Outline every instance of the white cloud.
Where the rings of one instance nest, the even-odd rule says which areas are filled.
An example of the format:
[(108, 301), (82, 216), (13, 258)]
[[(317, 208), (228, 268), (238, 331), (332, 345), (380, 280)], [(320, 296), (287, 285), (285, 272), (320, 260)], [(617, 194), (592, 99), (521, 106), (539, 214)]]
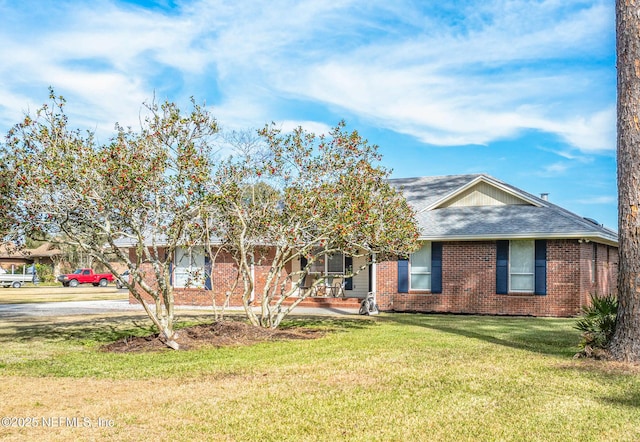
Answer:
[(547, 177), (555, 176), (559, 176), (565, 174), (569, 167), (566, 163), (558, 162), (548, 165), (544, 166), (542, 171), (537, 175)]
[(612, 106), (607, 109), (575, 118), (567, 121), (563, 126), (558, 128), (557, 132), (562, 136), (572, 145), (577, 147), (586, 152), (609, 150), (616, 150), (616, 109)]
[(417, 137), (426, 143), (440, 145), (485, 144), (527, 129), (538, 129), (558, 134), (580, 150), (591, 151), (612, 150), (611, 135), (615, 128), (611, 119), (610, 102), (589, 101), (592, 86), (612, 79), (603, 77), (602, 69), (581, 67), (580, 59), (571, 66), (564, 65), (563, 57), (584, 55), (591, 49), (598, 53), (603, 52), (602, 34), (611, 33), (611, 7), (602, 3), (563, 18), (556, 18), (563, 5), (555, 2), (545, 2), (535, 5), (528, 2), (509, 2), (512, 8), (505, 11), (495, 8), (503, 3), (494, 1), (493, 22), (461, 34), (450, 33), (445, 29), (384, 44), (375, 41), (354, 51), (338, 52), (308, 66), (298, 65), (283, 72), (272, 72), (273, 82), (281, 89), (294, 95), (321, 101), (367, 118), (375, 124)]
[(301, 121), (285, 120), (275, 124), (278, 128), (279, 126), (283, 132), (291, 132), (295, 129), (299, 127), (303, 127), (306, 131), (311, 132), (319, 136), (328, 134), (332, 129), (329, 125), (312, 121)]
[[(0, 90), (5, 108), (0, 115), (0, 124), (15, 117), (15, 108), (22, 109), (45, 95), (48, 84), (70, 99), (85, 124), (110, 128), (115, 121), (135, 125), (141, 102), (151, 98), (158, 86), (184, 95), (170, 98), (177, 101), (189, 95), (214, 97), (214, 112), (226, 128), (259, 127), (272, 120), (282, 121), (283, 127), (300, 118), (306, 128), (319, 132), (326, 129), (326, 122), (287, 111), (287, 99), (328, 107), (342, 118), (354, 115), (377, 126), (413, 136), (425, 143), (440, 145), (485, 144), (531, 129), (553, 133), (583, 152), (610, 151), (615, 148), (615, 112), (610, 95), (597, 86), (613, 80), (610, 69), (591, 62), (592, 57), (605, 57), (612, 41), (613, 7), (606, 0), (502, 0), (463, 2), (452, 8), (446, 3), (425, 5), (418, 2), (352, 1), (332, 2), (277, 0), (271, 2), (204, 0), (185, 4), (171, 15), (108, 1), (64, 3), (40, 12), (46, 26), (32, 23), (33, 36), (16, 27), (0, 32)], [(441, 12), (437, 18), (429, 13), (436, 9)]]
[(598, 197), (593, 197), (580, 199), (576, 201), (577, 203), (582, 204), (591, 204), (595, 205), (604, 204), (615, 204), (617, 200), (616, 196), (596, 196)]

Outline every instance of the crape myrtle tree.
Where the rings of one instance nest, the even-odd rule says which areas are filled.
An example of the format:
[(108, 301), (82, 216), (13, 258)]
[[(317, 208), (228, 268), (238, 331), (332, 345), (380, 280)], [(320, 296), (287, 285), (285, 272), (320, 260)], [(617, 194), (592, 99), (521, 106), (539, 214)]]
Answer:
[(619, 212), (619, 238), (618, 309), (615, 332), (609, 347), (610, 353), (615, 360), (640, 362), (640, 126), (640, 2), (632, 0), (616, 0), (617, 41), (617, 64), (618, 78), (617, 129), (618, 133), (617, 148)]
[[(177, 349), (174, 327), (174, 297), (170, 277), (170, 267), (175, 249), (183, 244), (194, 222), (205, 193), (205, 184), (211, 175), (211, 137), (219, 130), (216, 121), (206, 110), (192, 102), (191, 112), (184, 113), (173, 103), (145, 104), (139, 132), (116, 125), (116, 134), (108, 144), (99, 145), (92, 134), (69, 129), (64, 111), (65, 100), (51, 92), (50, 102), (12, 128), (7, 137), (7, 148), (0, 163), (15, 176), (9, 191), (16, 203), (10, 210), (14, 235), (35, 238), (48, 235), (85, 253), (110, 270), (129, 290), (133, 297), (139, 301), (169, 347)], [(121, 266), (114, 266), (113, 258), (131, 273), (129, 278), (122, 276)], [(131, 246), (136, 253), (128, 253)]]
[(10, 170), (2, 164), (0, 164), (0, 245), (10, 238), (7, 237), (10, 228), (13, 223), (11, 219), (12, 209), (14, 205), (14, 200), (12, 192), (12, 188), (15, 177), (14, 171)]
[[(341, 123), (326, 136), (317, 136), (300, 128), (290, 133), (283, 133), (272, 124), (259, 131), (262, 149), (243, 149), (218, 164), (202, 219), (207, 219), (211, 235), (237, 263), (244, 308), (251, 322), (257, 326), (275, 328), (303, 300), (314, 290), (299, 291), (314, 262), (334, 253), (341, 253), (355, 257), (375, 257), (379, 260), (409, 253), (416, 248), (418, 233), (413, 211), (404, 198), (388, 181), (390, 171), (381, 166), (377, 145), (371, 145), (356, 132), (346, 132), (345, 123)], [(269, 269), (263, 284), (257, 285), (251, 265), (266, 265)], [(367, 266), (346, 269), (345, 277), (353, 276)], [(293, 271), (295, 261), (302, 261), (301, 271)], [(252, 294), (257, 288), (262, 290), (256, 294), (256, 303), (252, 303)], [(326, 283), (322, 277), (314, 280), (315, 285)]]

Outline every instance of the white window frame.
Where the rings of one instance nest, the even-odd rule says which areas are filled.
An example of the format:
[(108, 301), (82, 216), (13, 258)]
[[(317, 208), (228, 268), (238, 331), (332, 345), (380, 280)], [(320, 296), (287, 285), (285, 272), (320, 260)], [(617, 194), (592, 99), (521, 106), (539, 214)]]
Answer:
[[(173, 270), (173, 288), (204, 288), (206, 279), (205, 258), (204, 250), (200, 248), (181, 248), (175, 251), (175, 255)], [(179, 259), (179, 254), (182, 254), (182, 259)], [(201, 261), (201, 266), (197, 261)]]
[[(330, 254), (324, 253), (319, 253), (316, 260), (312, 264), (310, 268), (310, 273), (318, 273), (324, 275), (345, 275), (345, 254), (342, 252), (335, 252)], [(341, 255), (341, 270), (337, 272), (333, 271), (329, 271), (329, 255)]]
[[(422, 243), (420, 250), (424, 248), (428, 247), (428, 267), (425, 268), (429, 270), (422, 270), (426, 267), (418, 267), (413, 265), (414, 253), (410, 255), (409, 260), (409, 290), (417, 290), (430, 291), (432, 288), (432, 241), (426, 241)], [(422, 275), (420, 276), (428, 275), (428, 288), (422, 287), (414, 287), (413, 280), (413, 275)]]
[[(535, 240), (509, 240), (509, 272), (508, 276), (509, 288), (509, 292), (520, 293), (535, 293)], [(530, 254), (531, 272), (517, 272), (513, 270), (514, 265), (514, 257), (512, 252), (514, 243), (518, 243), (522, 244), (527, 243), (530, 245)], [(531, 289), (513, 288), (512, 280), (513, 276), (530, 276), (531, 285)]]

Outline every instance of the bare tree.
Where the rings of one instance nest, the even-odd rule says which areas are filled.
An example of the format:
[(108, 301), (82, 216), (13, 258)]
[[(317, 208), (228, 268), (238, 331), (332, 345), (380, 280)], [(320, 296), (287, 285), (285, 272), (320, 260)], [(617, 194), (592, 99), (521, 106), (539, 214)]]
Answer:
[(618, 99), (617, 129), (618, 133), (617, 151), (619, 206), (619, 254), (618, 298), (619, 302), (616, 329), (609, 348), (612, 358), (625, 361), (640, 361), (640, 19), (639, 6), (636, 1), (616, 0), (617, 41)]

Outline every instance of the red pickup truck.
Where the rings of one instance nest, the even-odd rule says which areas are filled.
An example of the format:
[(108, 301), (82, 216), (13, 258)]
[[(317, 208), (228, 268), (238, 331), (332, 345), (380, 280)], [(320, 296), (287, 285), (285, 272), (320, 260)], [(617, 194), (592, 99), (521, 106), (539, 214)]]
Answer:
[(91, 268), (82, 268), (74, 271), (73, 273), (60, 275), (57, 279), (66, 287), (76, 287), (80, 284), (90, 283), (94, 286), (104, 287), (114, 280), (113, 275), (109, 273), (99, 274), (95, 273)]

